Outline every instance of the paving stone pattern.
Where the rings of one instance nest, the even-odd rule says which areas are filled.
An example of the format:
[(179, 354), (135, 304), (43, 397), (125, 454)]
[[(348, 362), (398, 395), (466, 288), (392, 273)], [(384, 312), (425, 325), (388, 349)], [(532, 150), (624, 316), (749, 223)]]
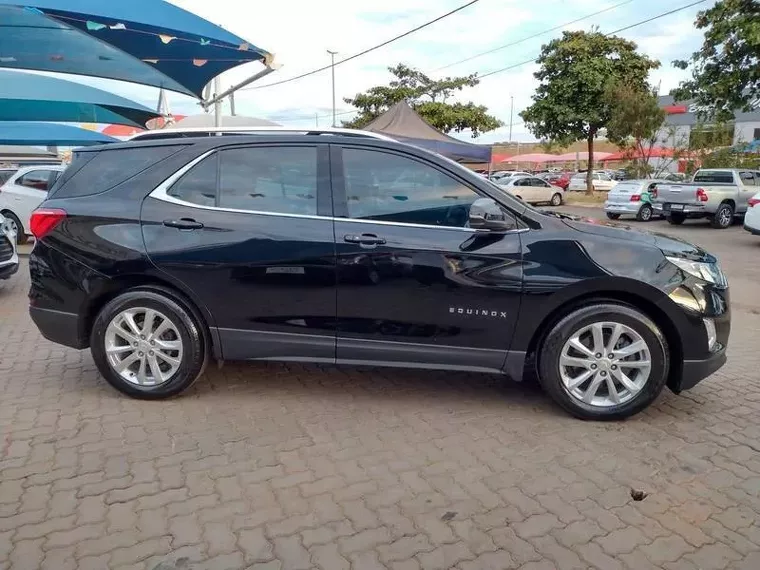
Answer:
[[(649, 410), (621, 424), (584, 422), (568, 417), (534, 387), (472, 374), (270, 364), (227, 364), (221, 371), (213, 367), (186, 395), (167, 402), (140, 402), (120, 396), (99, 378), (89, 354), (59, 347), (42, 339), (26, 314), (27, 267), (0, 290), (0, 570), (120, 569), (169, 570), (304, 569), (340, 570), (499, 569), (760, 569), (760, 295), (760, 241), (737, 228), (717, 232), (698, 224), (674, 228), (651, 224), (706, 245), (721, 258), (733, 286), (734, 318), (728, 366), (681, 397), (665, 392)], [(649, 494), (639, 503), (631, 499), (631, 487)]]

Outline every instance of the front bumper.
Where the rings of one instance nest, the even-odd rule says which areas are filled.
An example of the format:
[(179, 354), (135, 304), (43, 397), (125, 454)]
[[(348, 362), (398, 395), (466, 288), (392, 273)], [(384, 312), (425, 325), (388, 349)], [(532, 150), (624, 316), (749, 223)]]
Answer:
[(702, 380), (711, 375), (722, 367), (727, 361), (726, 351), (725, 347), (712, 354), (709, 358), (702, 360), (685, 360), (683, 363), (683, 369), (680, 384), (675, 393), (692, 388)]
[(4, 262), (0, 263), (0, 280), (8, 279), (16, 273), (18, 272), (19, 266), (18, 258), (15, 253), (11, 259)]

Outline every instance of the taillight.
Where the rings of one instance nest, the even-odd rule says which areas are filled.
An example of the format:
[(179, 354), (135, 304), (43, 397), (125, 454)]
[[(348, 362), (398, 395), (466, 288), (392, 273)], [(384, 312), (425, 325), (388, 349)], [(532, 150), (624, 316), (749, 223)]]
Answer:
[(709, 198), (706, 191), (702, 188), (698, 188), (696, 191), (696, 195), (698, 200), (702, 202), (706, 202), (710, 199)]
[(753, 207), (759, 205), (760, 205), (760, 198), (754, 198), (754, 197), (749, 199), (748, 204), (749, 207)]
[(630, 201), (633, 202), (638, 202), (641, 200), (641, 196), (638, 194), (633, 194), (632, 196), (631, 194)]
[(40, 239), (52, 231), (67, 215), (66, 211), (59, 209), (48, 209), (42, 208), (34, 211), (31, 216), (30, 225), (30, 230), (36, 239)]

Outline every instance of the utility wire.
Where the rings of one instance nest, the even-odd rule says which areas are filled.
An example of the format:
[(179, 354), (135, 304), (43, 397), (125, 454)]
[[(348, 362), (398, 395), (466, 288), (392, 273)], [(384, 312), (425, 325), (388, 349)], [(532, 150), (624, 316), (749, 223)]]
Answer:
[(466, 58), (446, 65), (433, 70), (434, 72), (443, 70), (478, 58), (519, 44), (565, 27), (618, 8), (623, 6), (632, 2), (634, 0), (626, 0), (617, 4), (579, 18), (536, 33), (486, 51), (478, 53), (472, 56)]
[[(605, 34), (605, 36), (609, 36), (656, 20), (673, 14), (705, 2), (707, 0), (697, 0), (697, 1), (663, 13), (621, 28)], [(483, 79), (499, 73), (517, 68), (527, 64), (535, 62), (536, 58), (534, 58), (486, 73), (482, 75), (478, 75), (478, 79)]]
[(412, 34), (462, 10), (478, 2), (480, 0), (470, 0), (469, 2), (436, 18), (403, 33), (383, 42), (334, 63), (296, 76), (272, 83), (256, 86), (255, 85), (242, 90), (254, 90), (284, 84), (324, 71), (333, 67), (352, 60), (371, 52)]

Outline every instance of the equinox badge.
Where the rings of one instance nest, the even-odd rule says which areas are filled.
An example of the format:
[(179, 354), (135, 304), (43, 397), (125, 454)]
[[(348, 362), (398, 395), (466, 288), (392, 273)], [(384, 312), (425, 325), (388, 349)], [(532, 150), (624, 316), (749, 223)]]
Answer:
[(452, 314), (455, 314), (471, 316), (477, 316), (493, 318), (498, 318), (507, 319), (507, 312), (505, 311), (488, 310), (457, 307), (450, 307), (448, 311)]

